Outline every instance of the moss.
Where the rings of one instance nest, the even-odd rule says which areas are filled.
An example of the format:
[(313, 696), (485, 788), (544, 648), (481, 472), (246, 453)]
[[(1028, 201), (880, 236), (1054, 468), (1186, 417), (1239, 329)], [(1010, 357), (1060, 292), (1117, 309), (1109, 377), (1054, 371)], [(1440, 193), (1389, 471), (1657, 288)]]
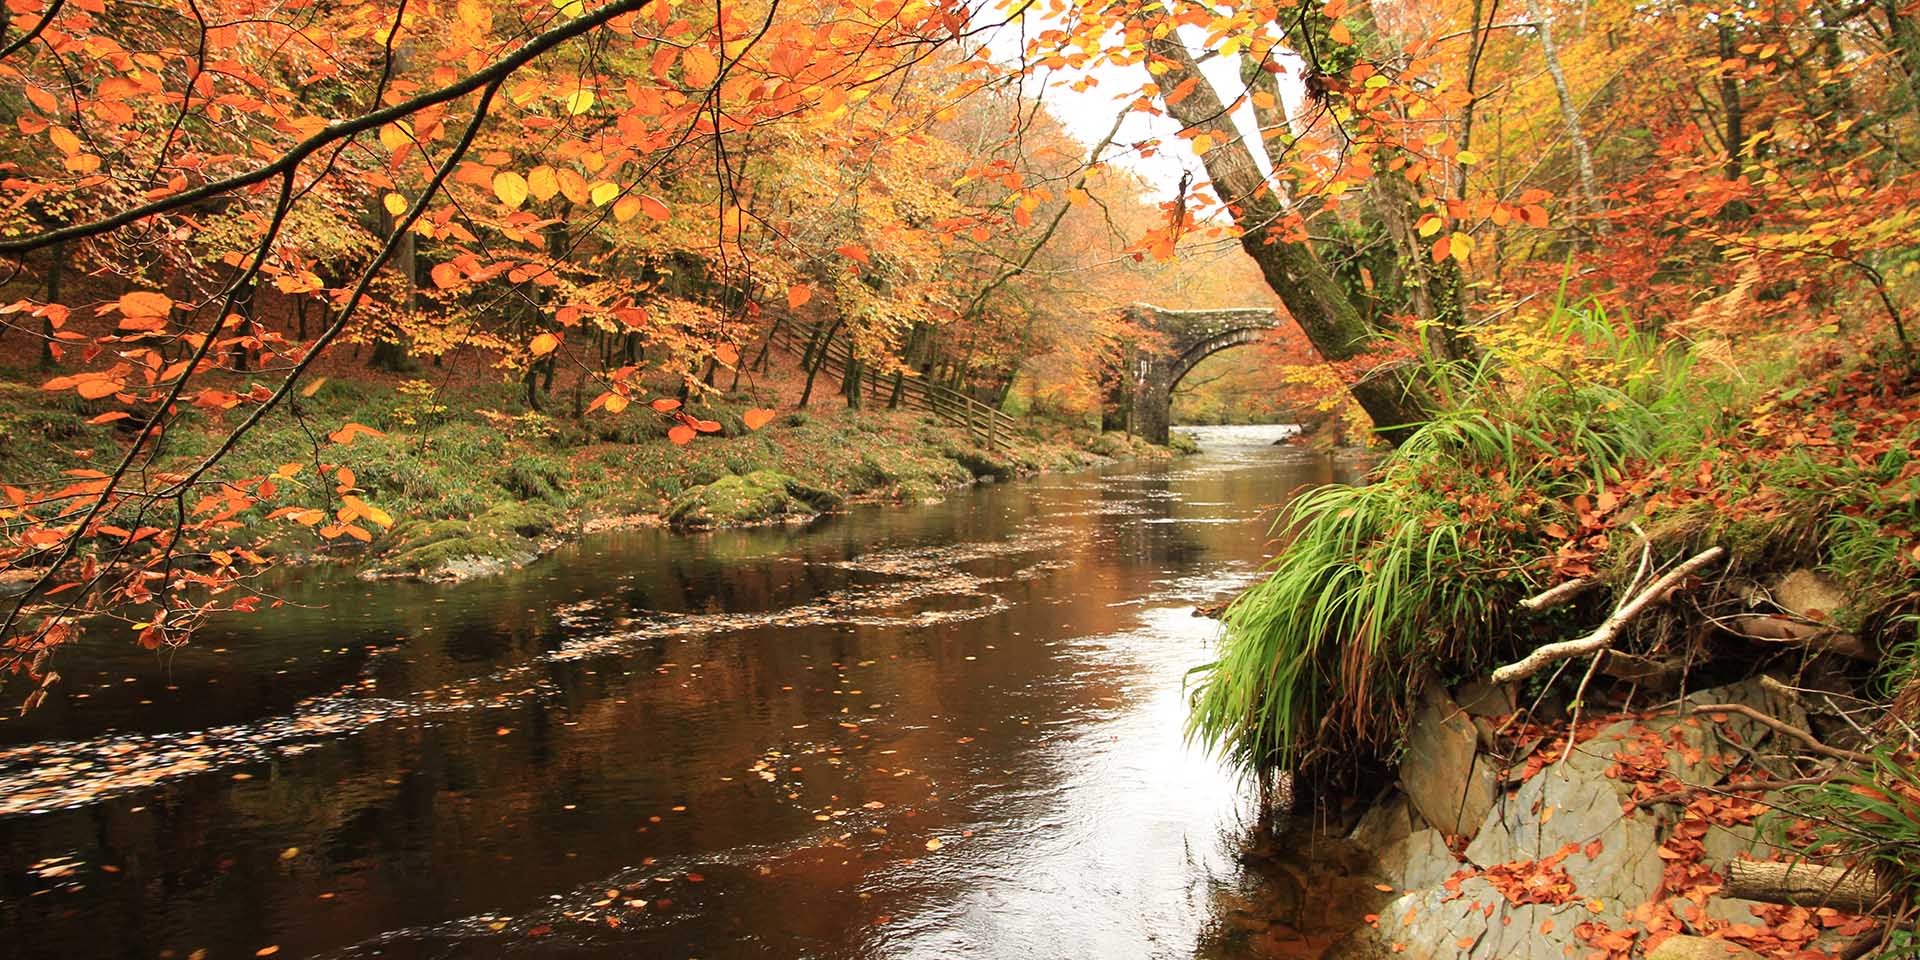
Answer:
[(680, 528), (700, 528), (754, 524), (786, 519), (811, 517), (839, 505), (841, 497), (831, 491), (804, 483), (788, 475), (763, 468), (744, 475), (730, 474), (707, 484), (689, 490), (676, 499), (666, 515), (670, 523)]
[(1190, 435), (1182, 432), (1172, 432), (1169, 437), (1167, 448), (1178, 455), (1193, 455), (1201, 452), (1200, 444)]

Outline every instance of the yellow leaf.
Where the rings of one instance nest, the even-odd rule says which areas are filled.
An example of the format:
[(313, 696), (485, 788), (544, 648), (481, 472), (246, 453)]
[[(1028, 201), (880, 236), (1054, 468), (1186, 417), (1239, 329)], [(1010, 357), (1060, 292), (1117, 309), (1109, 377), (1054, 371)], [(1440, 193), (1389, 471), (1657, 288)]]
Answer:
[(1440, 230), (1444, 224), (1443, 218), (1429, 213), (1421, 219), (1417, 228), (1418, 235), (1423, 238), (1432, 236)]
[(569, 95), (564, 102), (569, 114), (576, 115), (585, 113), (593, 107), (596, 98), (592, 91), (583, 88)]
[(617, 414), (623, 411), (629, 405), (629, 401), (627, 397), (617, 394), (611, 394), (607, 397), (604, 407), (610, 413)]
[(530, 342), (530, 349), (534, 356), (543, 356), (553, 352), (558, 346), (560, 342), (558, 337), (551, 333), (541, 333)]
[(410, 127), (402, 120), (392, 124), (383, 125), (378, 132), (379, 142), (390, 151), (396, 151), (411, 142), (412, 136)]
[(925, 848), (930, 852), (939, 850), (943, 845), (942, 841), (937, 838), (933, 838), (926, 841)]
[(321, 389), (327, 381), (328, 377), (322, 376), (316, 378), (301, 390), (301, 397), (306, 398), (311, 397)]
[(641, 202), (639, 198), (631, 194), (622, 198), (614, 204), (613, 213), (616, 220), (620, 222), (625, 222), (630, 220), (640, 212)]
[(1458, 263), (1466, 264), (1473, 251), (1474, 241), (1468, 234), (1461, 232), (1454, 232), (1450, 239), (1450, 254)]
[(594, 186), (589, 194), (591, 202), (596, 206), (604, 206), (620, 194), (620, 189), (616, 184), (609, 182), (603, 182)]
[(528, 181), (517, 173), (510, 171), (501, 171), (495, 174), (492, 182), (493, 190), (501, 202), (511, 208), (517, 208), (523, 204), (527, 197), (530, 189)]
[(570, 17), (578, 17), (585, 12), (584, 0), (552, 0), (553, 6), (559, 10), (563, 15)]
[(1457, 153), (1456, 158), (1457, 162), (1463, 165), (1472, 165), (1477, 163), (1479, 159), (1476, 152), (1469, 150), (1462, 150)]
[(1204, 155), (1212, 148), (1212, 137), (1208, 134), (1202, 133), (1194, 136), (1191, 141), (1192, 148), (1196, 155)]
[(538, 201), (547, 201), (559, 192), (560, 186), (554, 170), (550, 166), (542, 165), (531, 170), (526, 179), (529, 192)]
[(383, 198), (383, 205), (387, 212), (396, 216), (404, 214), (408, 207), (408, 202), (405, 197), (397, 193), (388, 192)]

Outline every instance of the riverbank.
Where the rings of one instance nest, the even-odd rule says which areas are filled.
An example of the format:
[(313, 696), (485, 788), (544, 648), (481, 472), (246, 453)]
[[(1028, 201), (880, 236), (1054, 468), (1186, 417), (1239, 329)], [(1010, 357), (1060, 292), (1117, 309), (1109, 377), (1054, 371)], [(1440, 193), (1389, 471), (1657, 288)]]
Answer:
[[(1756, 341), (1746, 362), (1710, 362), (1587, 307), (1546, 318), (1536, 342), (1487, 344), (1487, 362), (1456, 374), (1455, 393), (1358, 487), (1323, 487), (1292, 502), (1271, 574), (1227, 608), (1221, 656), (1200, 668), (1191, 730), (1249, 771), (1296, 771), (1317, 795), (1369, 795), (1390, 780), (1420, 814), (1413, 870), (1386, 878), (1401, 900), (1381, 906), (1377, 946), (1444, 956), (1634, 956), (1675, 936), (1717, 937), (1772, 958), (1809, 957), (1838, 931), (1896, 944), (1920, 886), (1920, 639), (1920, 373), (1898, 348), (1781, 354)], [(1842, 915), (1825, 891), (1785, 884), (1739, 897), (1770, 907), (1706, 912), (1711, 895), (1734, 886), (1746, 862), (1797, 875), (1875, 877), (1875, 895)], [(1742, 856), (1704, 831), (1733, 825), (1772, 832)]]
[[(1052, 438), (1006, 437), (990, 449), (963, 430), (914, 411), (849, 410), (837, 405), (783, 412), (756, 430), (746, 427), (745, 411), (779, 406), (775, 391), (743, 390), (725, 401), (698, 405), (697, 414), (721, 428), (682, 446), (667, 439), (668, 422), (640, 407), (618, 414), (525, 411), (513, 386), (497, 384), (438, 389), (424, 379), (387, 383), (336, 378), (256, 426), (223, 461), (229, 476), (275, 476), (273, 504), (237, 515), (227, 526), (225, 543), (294, 562), (337, 560), (361, 565), (363, 576), (462, 580), (515, 568), (584, 533), (627, 526), (668, 525), (698, 529), (801, 521), (853, 502), (920, 502), (975, 483), (1089, 466), (1109, 459), (1171, 456), (1173, 451), (1121, 434), (1078, 434), (1061, 429)], [(119, 423), (91, 424), (87, 401), (26, 387), (21, 376), (0, 381), (0, 463), (18, 477), (62, 462), (84, 470), (118, 457)], [(212, 410), (169, 435), (155, 470), (182, 469), (215, 449), (236, 417)], [(390, 526), (363, 519), (356, 525), (368, 538), (317, 536), (312, 527), (273, 513), (290, 508), (335, 513), (346, 494), (377, 509)], [(340, 443), (326, 435), (346, 423), (370, 428)]]

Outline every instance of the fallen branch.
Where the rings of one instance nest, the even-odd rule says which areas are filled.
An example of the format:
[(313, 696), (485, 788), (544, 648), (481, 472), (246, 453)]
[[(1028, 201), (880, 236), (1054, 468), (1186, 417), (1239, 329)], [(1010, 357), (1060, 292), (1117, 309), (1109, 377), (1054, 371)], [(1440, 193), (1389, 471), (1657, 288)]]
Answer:
[(1794, 726), (1744, 704), (1723, 703), (1692, 706), (1691, 711), (1695, 713), (1732, 713), (1747, 717), (1777, 732), (1800, 741), (1811, 750), (1826, 756), (1864, 764), (1872, 764), (1875, 759), (1868, 754), (1827, 746), (1808, 731)]
[(1722, 872), (1727, 879), (1722, 895), (1733, 898), (1811, 907), (1825, 906), (1850, 913), (1864, 914), (1883, 909), (1889, 902), (1889, 883), (1879, 871), (1867, 866), (1832, 866), (1799, 861), (1790, 863), (1736, 859), (1727, 862)]
[(1743, 614), (1717, 621), (1723, 630), (1743, 638), (1761, 642), (1799, 644), (1817, 651), (1830, 652), (1862, 661), (1875, 662), (1880, 657), (1856, 635), (1824, 625), (1804, 622), (1781, 616), (1754, 614)]
[(1543, 645), (1520, 660), (1500, 668), (1491, 676), (1495, 683), (1508, 683), (1529, 677), (1555, 662), (1592, 653), (1610, 646), (1621, 629), (1646, 608), (1664, 599), (1684, 578), (1725, 555), (1724, 547), (1714, 546), (1680, 564), (1631, 600), (1621, 606), (1599, 627), (1585, 637)]
[(1520, 601), (1519, 607), (1530, 612), (1535, 612), (1556, 607), (1569, 602), (1576, 597), (1600, 585), (1600, 581), (1592, 578), (1578, 578), (1561, 583), (1538, 594)]

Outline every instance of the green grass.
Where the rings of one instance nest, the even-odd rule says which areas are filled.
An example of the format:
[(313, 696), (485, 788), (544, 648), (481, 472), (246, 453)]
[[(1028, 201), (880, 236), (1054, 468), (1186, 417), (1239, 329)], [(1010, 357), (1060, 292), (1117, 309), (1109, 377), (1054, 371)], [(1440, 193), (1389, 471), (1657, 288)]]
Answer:
[(1513, 624), (1514, 603), (1547, 584), (1556, 538), (1544, 532), (1549, 523), (1573, 529), (1572, 501), (1635, 471), (1638, 465), (1695, 455), (1722, 408), (1723, 386), (1696, 377), (1684, 354), (1617, 324), (1596, 308), (1555, 311), (1548, 332), (1591, 363), (1566, 370), (1495, 350), (1473, 368), (1436, 371), (1435, 382), (1453, 384), (1440, 411), (1388, 457), (1367, 486), (1328, 486), (1295, 499), (1276, 525), (1285, 542), (1267, 577), (1236, 600), (1224, 614), (1225, 635), (1218, 659), (1196, 669), (1189, 733), (1246, 769), (1297, 768), (1336, 757), (1390, 757), (1397, 748), (1409, 690), (1417, 676), (1430, 671), (1449, 681), (1482, 674), (1535, 642)]

